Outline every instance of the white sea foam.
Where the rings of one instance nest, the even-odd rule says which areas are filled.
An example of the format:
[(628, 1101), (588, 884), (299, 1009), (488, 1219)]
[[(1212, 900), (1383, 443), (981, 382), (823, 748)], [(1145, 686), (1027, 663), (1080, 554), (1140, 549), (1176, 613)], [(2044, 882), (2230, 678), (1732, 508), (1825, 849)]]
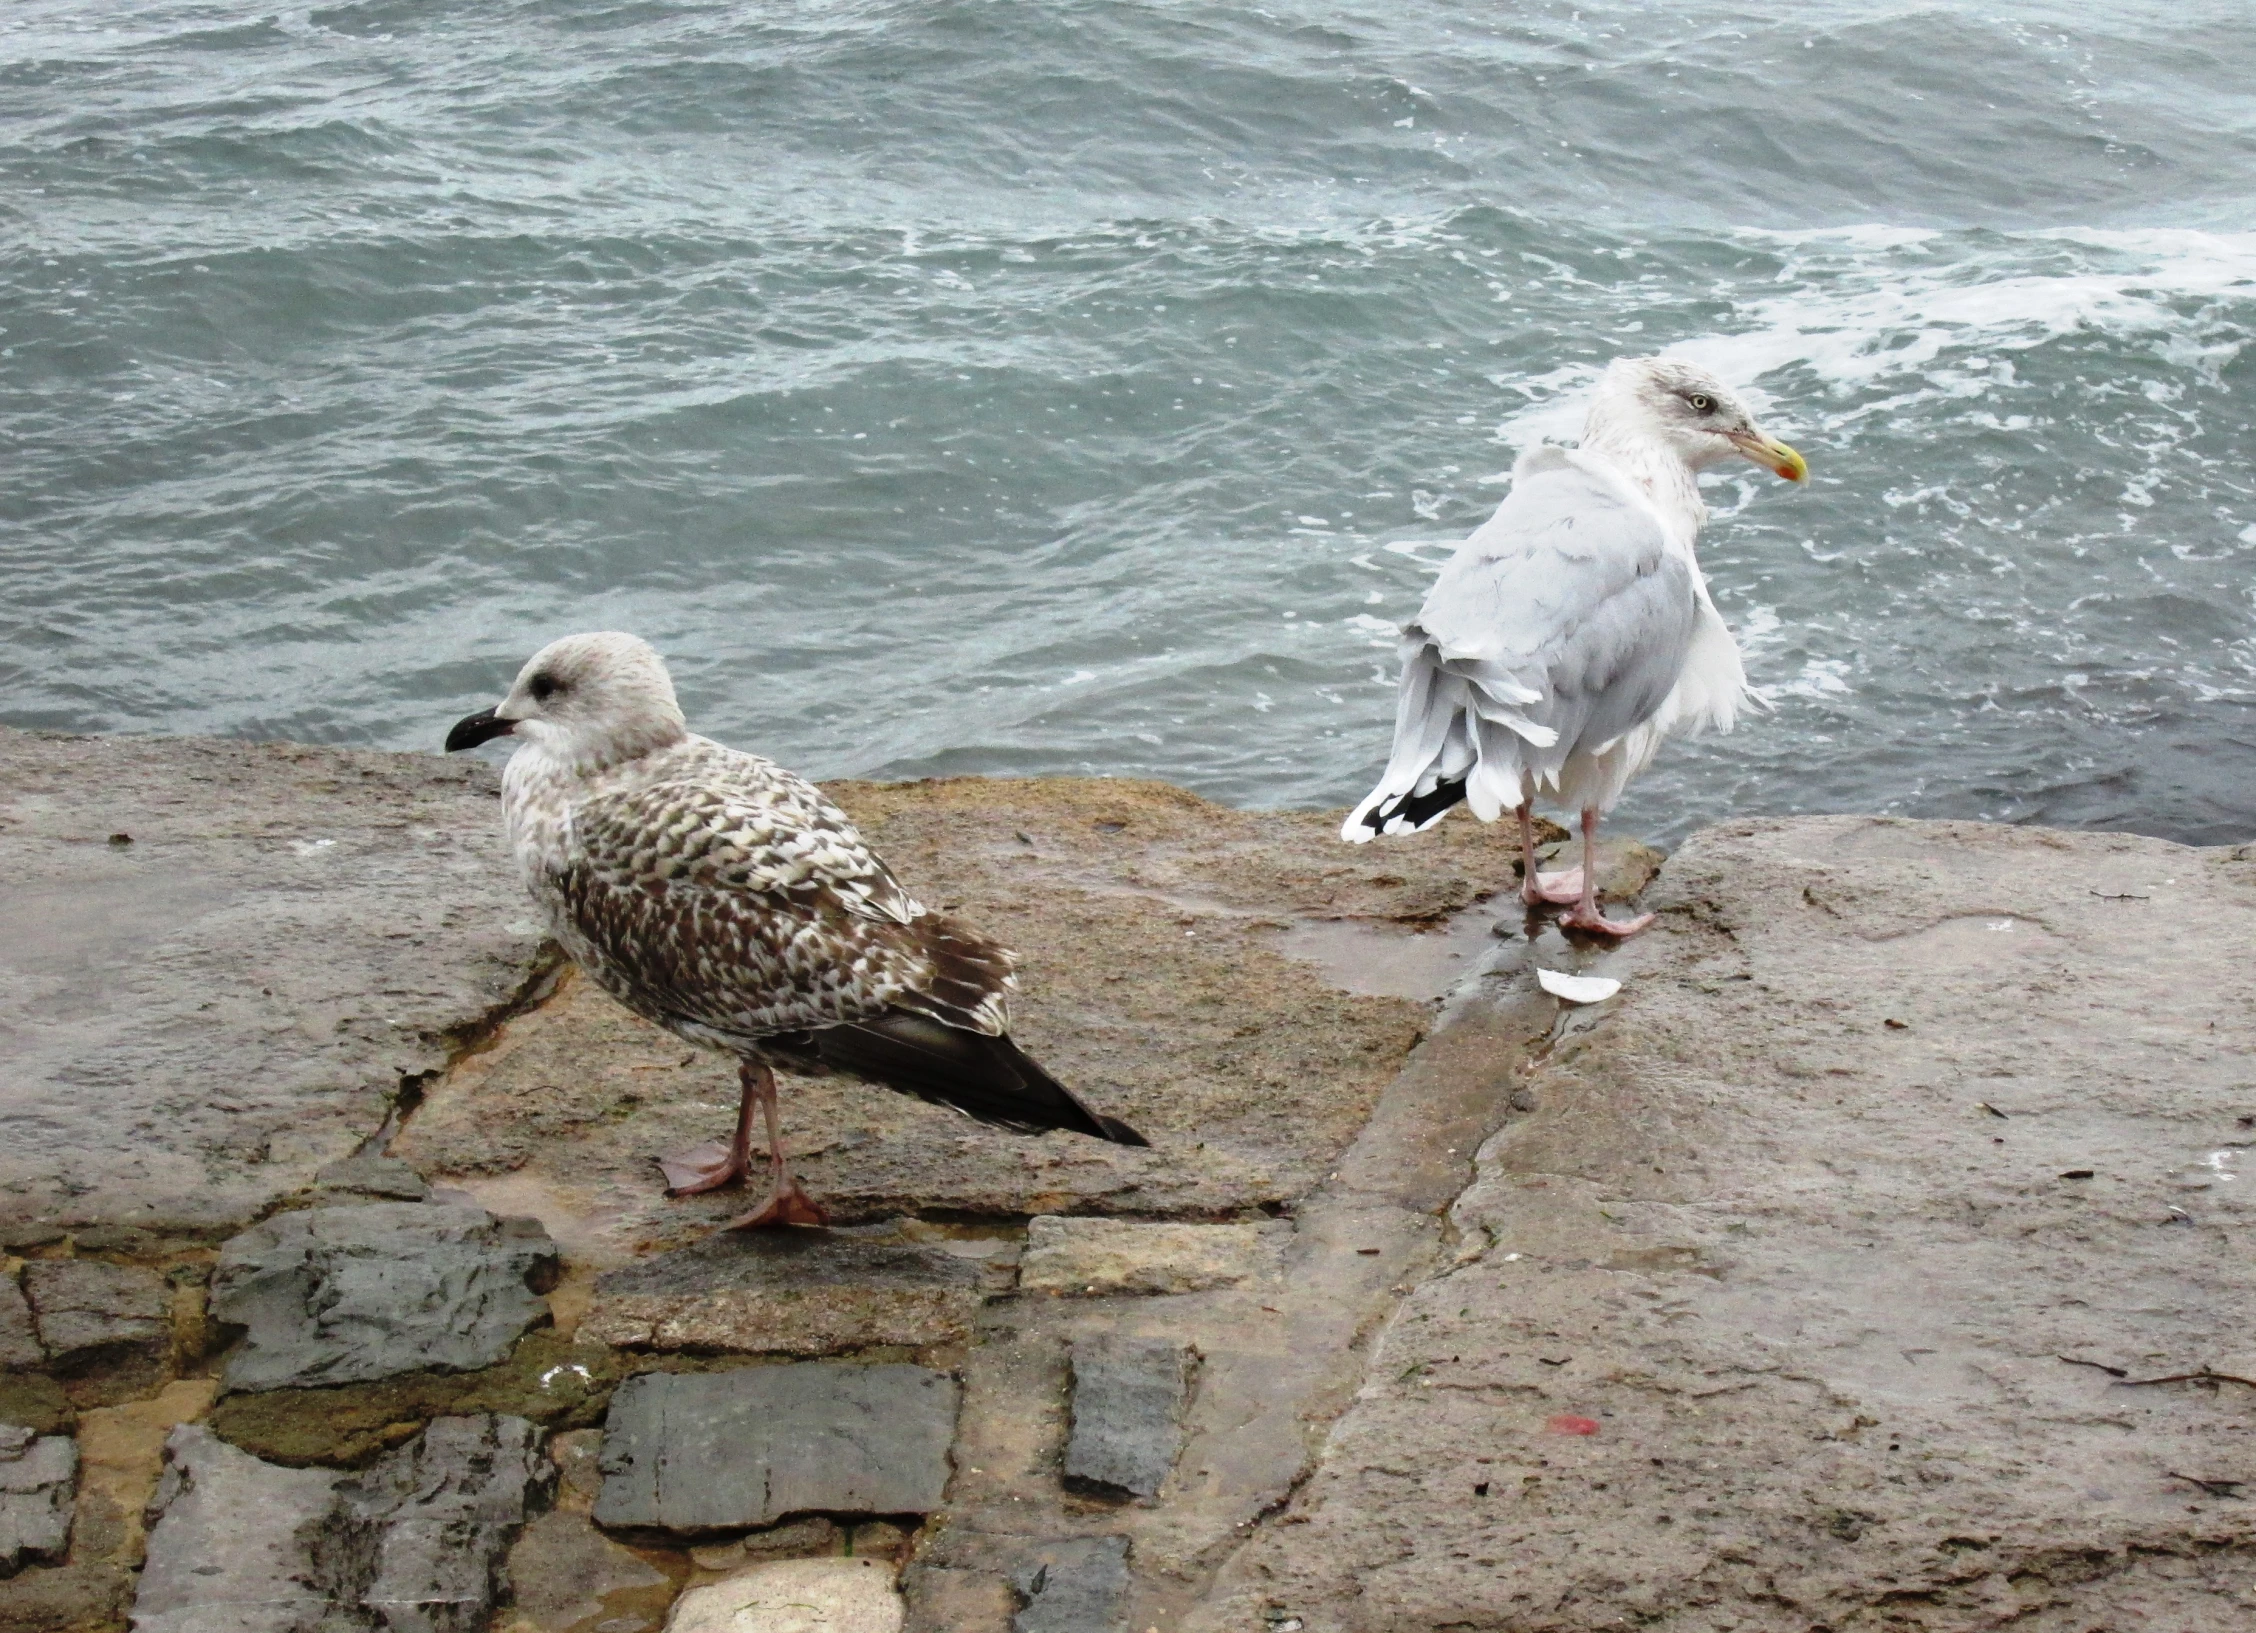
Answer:
[[(1805, 370), (1837, 397), (1889, 389), (1887, 402), (1855, 405), (1830, 422), (1937, 397), (1978, 397), (2013, 380), (2011, 362), (1985, 354), (2026, 350), (2083, 330), (2156, 338), (2168, 361), (2214, 379), (2251, 336), (2214, 309), (2221, 303), (2256, 303), (2256, 233), (2063, 229), (1986, 239), (1947, 259), (1936, 251), (1944, 235), (1911, 229), (1862, 227), (1793, 233), (1747, 233), (1748, 241), (1790, 246), (1776, 294), (1743, 302), (1730, 329), (1671, 344), (1667, 351), (1699, 362), (1743, 389), (1759, 412), (1768, 404), (1756, 381), (1788, 369)], [(1497, 439), (1517, 447), (1577, 436), (1598, 368), (1574, 364), (1513, 384), (1534, 400), (1498, 425)]]

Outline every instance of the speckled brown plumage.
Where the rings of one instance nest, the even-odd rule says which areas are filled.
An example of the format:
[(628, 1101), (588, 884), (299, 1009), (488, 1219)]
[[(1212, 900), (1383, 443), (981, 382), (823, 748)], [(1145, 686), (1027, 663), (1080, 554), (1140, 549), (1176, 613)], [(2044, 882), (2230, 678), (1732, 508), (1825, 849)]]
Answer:
[(1144, 1143), (1127, 1125), (1096, 1114), (1014, 1045), (1006, 1032), (1015, 958), (1006, 948), (917, 902), (870, 850), (848, 817), (804, 779), (766, 759), (687, 733), (656, 655), (629, 636), (586, 636), (561, 641), (533, 660), (500, 710), (464, 723), (511, 729), (522, 741), (504, 776), (505, 817), (526, 884), (565, 950), (625, 1006), (684, 1037), (762, 1064), (845, 1070), (1021, 1131), (1061, 1128), (1123, 1143)]

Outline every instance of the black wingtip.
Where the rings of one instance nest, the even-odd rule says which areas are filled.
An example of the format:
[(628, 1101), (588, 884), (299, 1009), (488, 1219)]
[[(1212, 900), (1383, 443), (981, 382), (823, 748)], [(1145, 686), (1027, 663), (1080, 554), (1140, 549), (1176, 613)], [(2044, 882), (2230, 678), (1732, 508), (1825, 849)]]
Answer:
[(1375, 808), (1365, 816), (1364, 822), (1374, 833), (1383, 831), (1387, 824), (1399, 818), (1405, 820), (1414, 828), (1422, 827), (1466, 798), (1467, 784), (1464, 779), (1440, 782), (1424, 795), (1405, 795), (1390, 806)]
[(1134, 1147), (1149, 1148), (1151, 1142), (1124, 1121), (1102, 1114), (1096, 1114), (1096, 1119), (1103, 1132), (1103, 1136), (1113, 1143)]

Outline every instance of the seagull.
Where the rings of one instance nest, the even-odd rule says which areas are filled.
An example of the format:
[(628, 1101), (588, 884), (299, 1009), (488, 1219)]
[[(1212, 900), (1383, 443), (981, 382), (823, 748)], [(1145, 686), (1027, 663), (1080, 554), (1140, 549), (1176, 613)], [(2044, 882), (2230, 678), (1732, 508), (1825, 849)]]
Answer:
[(507, 835), (527, 887), (561, 945), (593, 979), (628, 1008), (693, 1043), (737, 1056), (742, 1094), (733, 1138), (660, 1159), (671, 1195), (695, 1194), (750, 1179), (753, 1107), (765, 1116), (770, 1195), (728, 1228), (826, 1224), (827, 1216), (791, 1176), (780, 1135), (773, 1069), (839, 1069), (1022, 1133), (1057, 1128), (1128, 1146), (1149, 1144), (1128, 1124), (1093, 1111), (1007, 1036), (1007, 1000), (1016, 987), (1014, 953), (910, 897), (840, 809), (811, 784), (771, 761), (690, 733), (661, 657), (639, 637), (610, 632), (565, 636), (528, 660), (501, 704), (457, 722), (444, 743), (450, 753), (508, 735), (518, 740), (502, 780)]
[[(1597, 823), (1670, 734), (1729, 730), (1750, 696), (1740, 650), (1713, 603), (1693, 549), (1705, 513), (1698, 473), (1732, 458), (1745, 458), (1794, 483), (1808, 475), (1802, 455), (1762, 432), (1745, 404), (1706, 371), (1682, 359), (1618, 359), (1603, 374), (1577, 449), (1540, 445), (1520, 455), (1508, 497), (1442, 568), (1415, 621), (1404, 627), (1393, 752), (1379, 783), (1344, 822), (1345, 841), (1423, 831), (1461, 801), (1484, 823), (1512, 808), (1520, 831), (1524, 901), (1568, 905), (1561, 924), (1588, 933), (1622, 938), (1648, 926), (1653, 915), (1611, 921), (1596, 906)], [(1583, 865), (1563, 873), (1538, 875), (1530, 808), (1538, 796), (1580, 813)]]

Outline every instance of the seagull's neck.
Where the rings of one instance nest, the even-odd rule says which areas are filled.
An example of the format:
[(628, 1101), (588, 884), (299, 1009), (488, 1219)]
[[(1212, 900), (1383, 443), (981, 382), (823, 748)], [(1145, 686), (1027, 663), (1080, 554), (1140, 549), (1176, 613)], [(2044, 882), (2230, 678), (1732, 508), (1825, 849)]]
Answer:
[(1599, 458), (1619, 471), (1631, 484), (1647, 495), (1667, 520), (1681, 528), (1684, 542), (1689, 545), (1706, 519), (1706, 507), (1699, 491), (1696, 472), (1670, 447), (1649, 437), (1613, 434), (1611, 427), (1591, 426), (1578, 446), (1581, 453)]

